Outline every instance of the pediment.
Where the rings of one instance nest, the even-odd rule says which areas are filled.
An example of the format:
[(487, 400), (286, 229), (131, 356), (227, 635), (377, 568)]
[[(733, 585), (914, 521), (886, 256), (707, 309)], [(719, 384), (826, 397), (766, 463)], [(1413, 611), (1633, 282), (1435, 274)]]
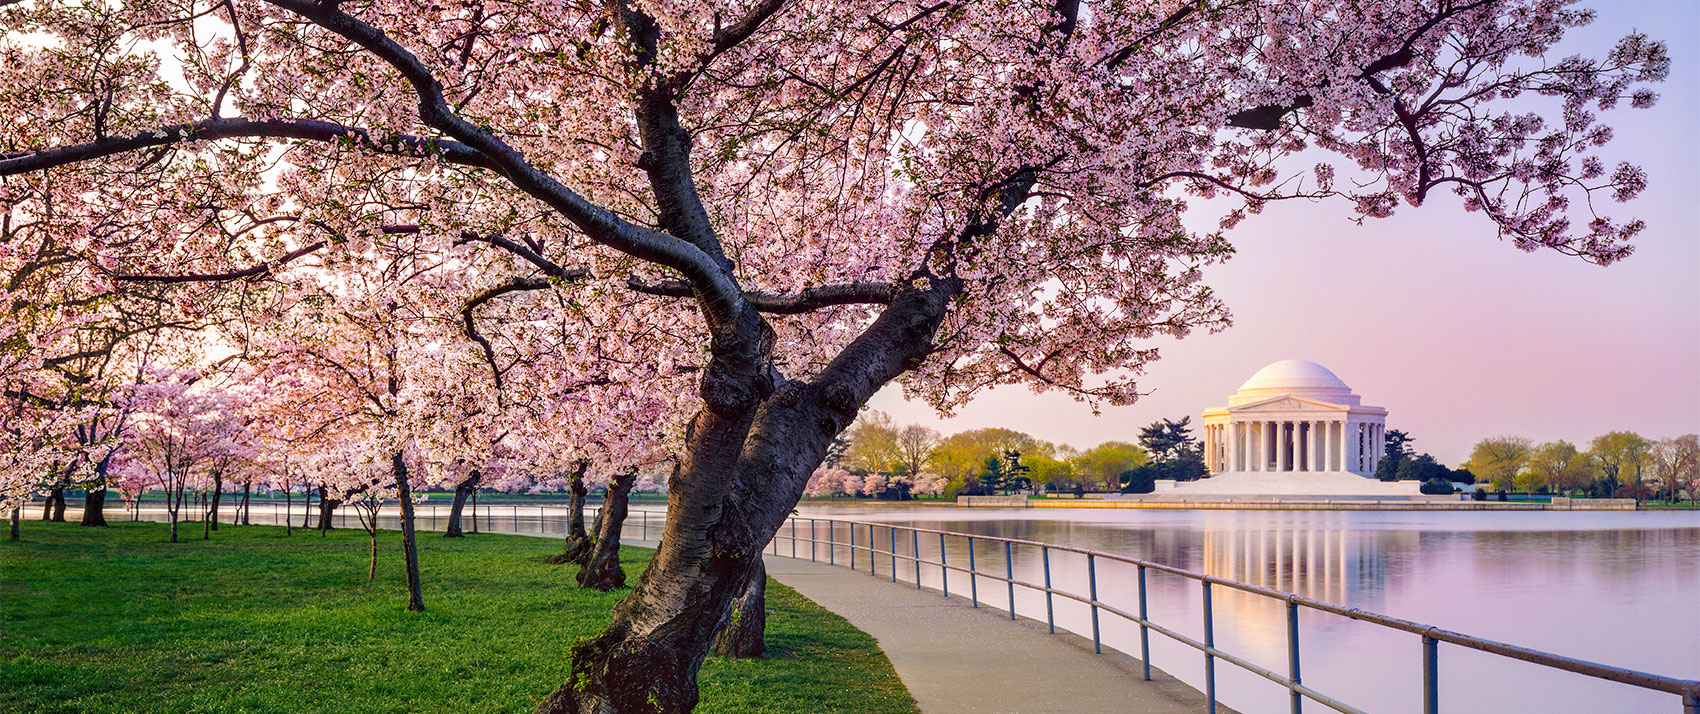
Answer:
[(1318, 411), (1337, 412), (1349, 412), (1350, 406), (1320, 401), (1291, 395), (1285, 395), (1260, 401), (1228, 408), (1229, 413), (1266, 412)]

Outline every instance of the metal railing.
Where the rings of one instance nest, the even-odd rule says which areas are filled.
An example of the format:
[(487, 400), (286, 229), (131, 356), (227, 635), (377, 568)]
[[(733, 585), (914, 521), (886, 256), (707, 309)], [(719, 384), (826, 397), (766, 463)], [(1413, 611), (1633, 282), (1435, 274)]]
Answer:
[[(1684, 714), (1700, 714), (1700, 681), (1675, 678), (1587, 661), (1463, 634), (1432, 626), (1138, 558), (1079, 547), (890, 524), (821, 517), (791, 516), (770, 543), (772, 553), (779, 555), (781, 540), (789, 540), (792, 557), (798, 557), (798, 542), (806, 543), (808, 559), (818, 562), (818, 546), (827, 545), (829, 563), (834, 564), (837, 547), (850, 549), (850, 569), (857, 569), (857, 552), (864, 553), (868, 574), (878, 576), (878, 566), (883, 560), (892, 582), (898, 581), (899, 561), (912, 564), (916, 588), (922, 588), (922, 566), (939, 569), (942, 594), (949, 596), (949, 573), (953, 571), (968, 575), (972, 605), (980, 606), (979, 578), (1004, 582), (1010, 619), (1018, 618), (1015, 593), (1017, 586), (1045, 594), (1045, 621), (1050, 632), (1057, 631), (1054, 598), (1065, 598), (1090, 607), (1093, 650), (1103, 653), (1100, 612), (1112, 615), (1139, 626), (1142, 679), (1151, 680), (1150, 634), (1154, 632), (1202, 653), (1207, 710), (1214, 714), (1218, 705), (1215, 665), (1219, 659), (1288, 689), (1290, 711), (1299, 714), (1305, 698), (1346, 714), (1361, 714), (1365, 711), (1302, 684), (1298, 613), (1305, 608), (1420, 636), (1422, 652), (1422, 705), (1424, 714), (1437, 714), (1439, 707), (1438, 645), (1442, 642), (1527, 663), (1679, 696)], [(1283, 674), (1215, 647), (1212, 593), (1219, 586), (1285, 603), (1287, 631), (1287, 673)], [(1149, 619), (1147, 572), (1160, 572), (1200, 583), (1203, 617), (1202, 639), (1195, 639)], [(1136, 567), (1138, 612), (1133, 614), (1099, 599), (1097, 567), (1102, 560)], [(1081, 594), (1054, 586), (1051, 575), (1051, 553), (1060, 551), (1086, 557), (1088, 593)], [(1015, 549), (1038, 550), (1044, 583), (1029, 582), (1014, 577)], [(981, 570), (975, 555), (984, 543), (1003, 550), (1003, 573)], [(947, 539), (959, 539), (967, 544), (967, 567), (949, 562)], [(921, 536), (938, 539), (938, 560), (921, 557)], [(905, 554), (896, 547), (902, 532), (911, 550)], [(838, 530), (849, 529), (848, 543), (837, 540)], [(880, 530), (886, 531), (886, 549), (878, 548)], [(858, 544), (857, 531), (865, 529), (866, 538)], [(800, 535), (799, 523), (806, 523), (807, 535)], [(824, 523), (826, 539), (818, 537)]]
[[(826, 562), (899, 582), (900, 562), (910, 564), (917, 590), (923, 588), (922, 567), (939, 569), (941, 594), (950, 596), (949, 572), (965, 573), (969, 580), (969, 599), (976, 608), (983, 603), (978, 583), (982, 577), (1006, 584), (1004, 599), (1011, 619), (1018, 619), (1016, 587), (1043, 593), (1048, 632), (1057, 632), (1054, 597), (1077, 602), (1090, 608), (1090, 636), (1096, 653), (1104, 650), (1100, 613), (1107, 613), (1138, 626), (1142, 679), (1151, 680), (1150, 636), (1153, 632), (1199, 652), (1203, 656), (1205, 696), (1209, 713), (1217, 712), (1216, 661), (1221, 660), (1287, 689), (1291, 713), (1300, 713), (1305, 698), (1346, 714), (1367, 714), (1361, 709), (1302, 684), (1299, 612), (1309, 609), (1419, 636), (1422, 654), (1422, 712), (1436, 714), (1439, 708), (1438, 648), (1442, 642), (1527, 663), (1679, 696), (1683, 714), (1700, 714), (1700, 680), (1681, 679), (1587, 661), (1477, 637), (1283, 591), (1128, 556), (1081, 547), (874, 522), (794, 515), (789, 517), (769, 543), (770, 553), (818, 562)], [(1212, 591), (1219, 586), (1286, 604), (1287, 673), (1283, 674), (1216, 647)], [(1147, 576), (1151, 570), (1198, 582), (1202, 603), (1202, 638), (1194, 638), (1150, 619)], [(1100, 600), (1098, 564), (1102, 561), (1131, 565), (1137, 569), (1137, 614)], [(506, 520), (512, 532), (526, 533), (520, 525), (536, 522), (536, 533), (546, 533), (548, 523), (566, 524), (566, 515), (550, 515), (547, 508), (566, 504), (540, 504), (536, 506), (479, 506), (486, 524), (493, 527)], [(1058, 587), (1052, 582), (1052, 553), (1069, 553), (1085, 557), (1088, 591), (1084, 594)], [(622, 536), (644, 541), (663, 533), (666, 511), (633, 508), (623, 526)], [(1043, 584), (1015, 578), (1014, 563), (1018, 548), (1039, 552)], [(983, 543), (1003, 551), (1002, 574), (982, 569), (976, 555)], [(420, 528), (435, 530), (439, 522), (435, 506), (423, 506), (416, 516)], [(274, 524), (294, 513), (275, 505), (253, 512), (256, 522), (270, 515)], [(951, 538), (967, 545), (967, 565), (951, 563), (948, 555)], [(921, 557), (922, 536), (938, 542), (938, 560)], [(899, 532), (907, 535), (908, 554), (898, 550)], [(848, 549), (848, 563), (839, 562), (838, 549)], [(885, 549), (879, 548), (879, 531), (885, 531)], [(587, 507), (587, 521), (597, 508)], [(790, 552), (782, 553), (782, 540)]]

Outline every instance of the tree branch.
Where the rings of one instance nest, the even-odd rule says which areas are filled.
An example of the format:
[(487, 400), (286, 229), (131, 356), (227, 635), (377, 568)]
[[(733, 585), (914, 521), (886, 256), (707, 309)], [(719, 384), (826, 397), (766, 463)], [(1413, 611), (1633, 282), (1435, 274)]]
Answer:
[(410, 157), (436, 156), (451, 163), (495, 169), (497, 165), (480, 153), (458, 142), (425, 138), (397, 133), (374, 135), (369, 130), (320, 120), (285, 118), (227, 118), (170, 125), (128, 136), (104, 137), (87, 142), (36, 151), (17, 151), (0, 154), (0, 176), (39, 171), (142, 149), (192, 142), (237, 138), (305, 139), (330, 143), (342, 142), (381, 154)]

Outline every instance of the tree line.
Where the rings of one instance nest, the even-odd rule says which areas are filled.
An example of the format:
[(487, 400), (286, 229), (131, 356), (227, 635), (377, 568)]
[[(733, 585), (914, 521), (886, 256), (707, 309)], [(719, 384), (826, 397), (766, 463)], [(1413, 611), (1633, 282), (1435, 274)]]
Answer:
[(1653, 440), (1631, 431), (1614, 431), (1594, 437), (1585, 450), (1563, 439), (1541, 443), (1522, 436), (1508, 435), (1484, 438), (1476, 443), (1465, 466), (1486, 486), (1495, 490), (1623, 498), (1634, 498), (1637, 502), (1695, 500), (1700, 491), (1700, 435), (1690, 434)]

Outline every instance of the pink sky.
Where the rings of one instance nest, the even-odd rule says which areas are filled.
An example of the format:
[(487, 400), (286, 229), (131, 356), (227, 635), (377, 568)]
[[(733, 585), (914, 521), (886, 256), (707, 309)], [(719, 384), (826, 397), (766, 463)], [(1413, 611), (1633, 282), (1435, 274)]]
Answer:
[[(1047, 440), (1083, 447), (1109, 440), (1136, 440), (1138, 428), (1159, 418), (1193, 415), (1220, 404), (1258, 368), (1280, 359), (1308, 359), (1329, 367), (1369, 403), (1389, 408), (1388, 427), (1414, 434), (1416, 447), (1453, 466), (1484, 436), (1516, 433), (1539, 441), (1566, 439), (1582, 446), (1599, 433), (1627, 428), (1653, 438), (1700, 431), (1700, 106), (1700, 4), (1687, 0), (1627, 3), (1596, 3), (1601, 18), (1572, 36), (1563, 53), (1602, 54), (1630, 30), (1639, 29), (1668, 44), (1674, 65), (1655, 109), (1607, 114), (1617, 136), (1605, 156), (1645, 166), (1651, 185), (1634, 203), (1607, 205), (1601, 212), (1619, 219), (1641, 217), (1649, 224), (1631, 258), (1604, 269), (1552, 253), (1526, 254), (1496, 239), (1492, 225), (1445, 199), (1356, 227), (1343, 204), (1280, 204), (1242, 224), (1232, 236), (1239, 253), (1207, 274), (1235, 316), (1235, 325), (1223, 333), (1157, 341), (1163, 355), (1140, 384), (1150, 394), (1132, 407), (1106, 408), (1101, 415), (1061, 394), (1034, 395), (1022, 387), (987, 392), (952, 419), (942, 421), (923, 403), (906, 403), (894, 387), (877, 394), (869, 406), (892, 413), (898, 423), (921, 422), (947, 433), (985, 426), (1010, 427)], [(1214, 218), (1198, 210), (1201, 229)]]

